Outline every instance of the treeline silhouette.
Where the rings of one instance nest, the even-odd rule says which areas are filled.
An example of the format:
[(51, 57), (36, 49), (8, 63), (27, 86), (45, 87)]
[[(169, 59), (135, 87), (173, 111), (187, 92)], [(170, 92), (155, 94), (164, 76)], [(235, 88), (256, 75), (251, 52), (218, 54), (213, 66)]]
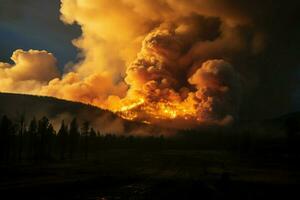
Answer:
[(115, 148), (145, 148), (149, 147), (154, 148), (160, 148), (163, 137), (155, 137), (141, 138), (130, 136), (118, 136), (111, 134), (100, 134), (100, 132), (91, 127), (87, 120), (80, 125), (75, 117), (69, 125), (62, 121), (59, 130), (55, 131), (52, 125), (47, 117), (43, 117), (38, 120), (34, 118), (28, 123), (25, 122), (25, 117), (20, 115), (19, 119), (14, 121), (4, 115), (1, 119), (0, 124), (0, 162), (6, 162), (28, 160), (37, 161), (48, 160), (83, 159), (88, 159), (89, 155), (97, 153), (99, 150)]
[(55, 131), (47, 116), (40, 119), (34, 118), (27, 122), (24, 115), (20, 115), (17, 120), (12, 120), (5, 115), (0, 118), (0, 162), (11, 162), (24, 160), (29, 161), (40, 161), (84, 159), (88, 159), (92, 157), (100, 151), (108, 149), (137, 149), (141, 151), (153, 151), (169, 149), (179, 149), (187, 150), (191, 149), (204, 150), (223, 150), (254, 154), (266, 152), (277, 153), (296, 153), (300, 155), (300, 128), (298, 120), (288, 120), (285, 129), (284, 134), (279, 135), (269, 130), (270, 133), (266, 134), (266, 130), (261, 131), (253, 126), (247, 129), (239, 127), (206, 129), (190, 130), (181, 131), (175, 137), (154, 137), (150, 136), (146, 137), (140, 137), (125, 135), (103, 134), (91, 127), (88, 121), (81, 123), (75, 118), (68, 124), (62, 121), (59, 130)]

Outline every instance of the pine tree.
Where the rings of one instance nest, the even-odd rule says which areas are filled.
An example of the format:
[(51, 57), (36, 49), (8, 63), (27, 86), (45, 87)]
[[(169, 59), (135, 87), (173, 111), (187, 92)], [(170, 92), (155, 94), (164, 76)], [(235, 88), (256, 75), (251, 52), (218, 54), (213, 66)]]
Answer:
[(44, 117), (43, 118), (39, 120), (38, 125), (38, 129), (37, 134), (39, 138), (38, 151), (38, 159), (44, 159), (46, 158), (47, 146), (47, 132), (50, 124), (48, 118)]
[(80, 136), (79, 127), (77, 123), (77, 119), (75, 117), (70, 124), (70, 128), (69, 133), (70, 131), (69, 138), (69, 150), (70, 158), (73, 159), (74, 153), (75, 155), (76, 151), (78, 151), (79, 146), (79, 142)]
[(86, 121), (83, 123), (82, 130), (82, 135), (84, 138), (84, 157), (86, 161), (88, 159), (89, 143), (88, 145), (89, 129), (90, 125), (88, 121)]
[(37, 150), (38, 146), (37, 129), (37, 122), (35, 118), (33, 118), (30, 123), (28, 129), (29, 143), (28, 141), (29, 148), (28, 146), (29, 152), (29, 156), (30, 158), (34, 158), (36, 155)]
[(47, 158), (49, 159), (51, 158), (51, 154), (52, 150), (53, 140), (55, 132), (54, 128), (53, 128), (52, 124), (49, 124), (48, 129), (47, 127), (46, 137), (46, 141), (47, 145), (45, 146), (47, 146), (46, 153)]
[(13, 133), (13, 126), (11, 121), (7, 116), (3, 116), (1, 120), (0, 129), (0, 155), (0, 159), (4, 161), (8, 161), (8, 160), (10, 156), (10, 152), (11, 136)]
[(61, 124), (61, 126), (57, 136), (58, 136), (58, 138), (60, 149), (60, 157), (62, 161), (63, 159), (64, 161), (66, 152), (67, 146), (68, 130), (68, 129), (64, 122), (64, 119)]
[(19, 132), (18, 136), (19, 140), (18, 158), (18, 160), (22, 160), (23, 144), (23, 140), (25, 129), (25, 116), (26, 115), (22, 114), (19, 119)]

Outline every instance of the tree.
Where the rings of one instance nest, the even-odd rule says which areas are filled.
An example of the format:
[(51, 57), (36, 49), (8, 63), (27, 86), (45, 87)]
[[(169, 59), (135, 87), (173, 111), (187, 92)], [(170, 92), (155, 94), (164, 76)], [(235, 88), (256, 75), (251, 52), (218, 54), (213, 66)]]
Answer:
[(89, 139), (90, 143), (89, 141), (90, 148), (93, 152), (94, 151), (97, 149), (94, 147), (98, 146), (94, 143), (96, 142), (97, 135), (96, 131), (92, 128), (90, 128), (89, 135)]
[(3, 116), (1, 120), (0, 129), (0, 159), (4, 161), (8, 161), (8, 160), (10, 156), (10, 145), (11, 141), (10, 140), (13, 133), (13, 125), (11, 121), (7, 116)]
[(89, 148), (88, 150), (89, 146), (88, 141), (89, 133), (89, 129), (90, 125), (88, 121), (86, 121), (83, 123), (82, 130), (82, 135), (84, 138), (84, 157), (87, 161), (88, 157), (88, 152)]
[(23, 114), (21, 114), (19, 120), (19, 132), (18, 136), (19, 140), (18, 157), (18, 160), (22, 160), (23, 144), (23, 137), (25, 129), (25, 115)]
[(55, 131), (52, 125), (53, 124), (49, 124), (49, 125), (46, 132), (46, 143), (47, 143), (46, 147), (47, 147), (46, 151), (46, 155), (49, 160), (51, 157), (52, 146), (53, 142), (52, 142), (54, 137)]
[(67, 126), (65, 125), (64, 120), (63, 120), (61, 124), (61, 126), (57, 136), (58, 136), (58, 140), (60, 149), (60, 156), (61, 160), (64, 160), (65, 159), (65, 155), (67, 147), (68, 130)]
[(29, 157), (32, 158), (36, 156), (36, 154), (38, 146), (37, 129), (37, 122), (35, 118), (33, 118), (30, 123), (28, 129), (29, 143), (28, 141), (29, 148), (28, 146), (29, 152)]
[(70, 158), (73, 159), (74, 154), (78, 149), (79, 145), (79, 141), (80, 137), (79, 127), (77, 123), (77, 119), (75, 117), (71, 122), (70, 126), (69, 135), (69, 150)]
[(49, 128), (50, 123), (49, 122), (48, 118), (44, 117), (43, 118), (39, 120), (38, 125), (38, 129), (37, 133), (39, 140), (38, 149), (37, 156), (38, 154), (38, 159), (44, 159), (46, 158), (47, 146), (47, 132)]

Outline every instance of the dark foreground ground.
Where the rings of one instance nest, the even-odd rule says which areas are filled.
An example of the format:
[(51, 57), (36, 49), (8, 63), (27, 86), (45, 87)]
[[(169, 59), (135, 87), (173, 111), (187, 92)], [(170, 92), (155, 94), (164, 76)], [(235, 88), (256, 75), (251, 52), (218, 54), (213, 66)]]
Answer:
[(9, 164), (1, 165), (0, 199), (95, 199), (142, 199), (232, 199), (242, 200), (261, 199), (300, 199), (300, 172), (296, 157), (292, 159), (284, 155), (237, 155), (233, 152), (219, 151), (168, 150), (154, 151), (144, 151), (118, 149), (114, 150), (104, 150), (96, 156), (90, 156), (88, 161), (81, 160), (29, 163)]

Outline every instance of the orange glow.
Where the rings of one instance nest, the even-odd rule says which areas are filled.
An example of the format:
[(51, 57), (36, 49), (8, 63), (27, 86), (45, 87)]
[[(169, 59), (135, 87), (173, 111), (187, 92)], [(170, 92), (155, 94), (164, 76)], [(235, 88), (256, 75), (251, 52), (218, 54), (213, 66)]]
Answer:
[(119, 106), (114, 108), (113, 111), (120, 116), (125, 119), (135, 121), (141, 121), (148, 124), (156, 123), (162, 123), (165, 121), (174, 120), (189, 121), (193, 121), (193, 123), (200, 123), (201, 118), (197, 112), (196, 103), (194, 99), (191, 96), (183, 101), (171, 101), (161, 100), (158, 102), (151, 102), (142, 98), (138, 98), (135, 100), (122, 100)]
[(54, 97), (91, 104), (111, 111), (126, 119), (136, 121), (173, 127), (185, 127), (190, 128), (191, 124), (196, 125), (207, 123), (217, 123), (226, 119), (234, 119), (238, 107), (239, 85), (238, 76), (231, 64), (224, 60), (214, 58), (223, 58), (231, 52), (236, 52), (244, 47), (244, 42), (240, 35), (240, 31), (235, 31), (233, 24), (238, 24), (243, 22), (233, 20), (231, 15), (221, 15), (217, 5), (213, 11), (209, 2), (201, 4), (197, 1), (168, 1), (148, 0), (144, 1), (132, 0), (115, 1), (97, 0), (61, 0), (61, 20), (68, 24), (77, 24), (81, 26), (82, 35), (71, 42), (80, 50), (80, 62), (67, 66), (64, 74), (59, 73), (56, 58), (46, 51), (29, 51), (17, 50), (12, 57), (14, 64), (0, 63), (0, 91), (8, 92), (27, 93)]

